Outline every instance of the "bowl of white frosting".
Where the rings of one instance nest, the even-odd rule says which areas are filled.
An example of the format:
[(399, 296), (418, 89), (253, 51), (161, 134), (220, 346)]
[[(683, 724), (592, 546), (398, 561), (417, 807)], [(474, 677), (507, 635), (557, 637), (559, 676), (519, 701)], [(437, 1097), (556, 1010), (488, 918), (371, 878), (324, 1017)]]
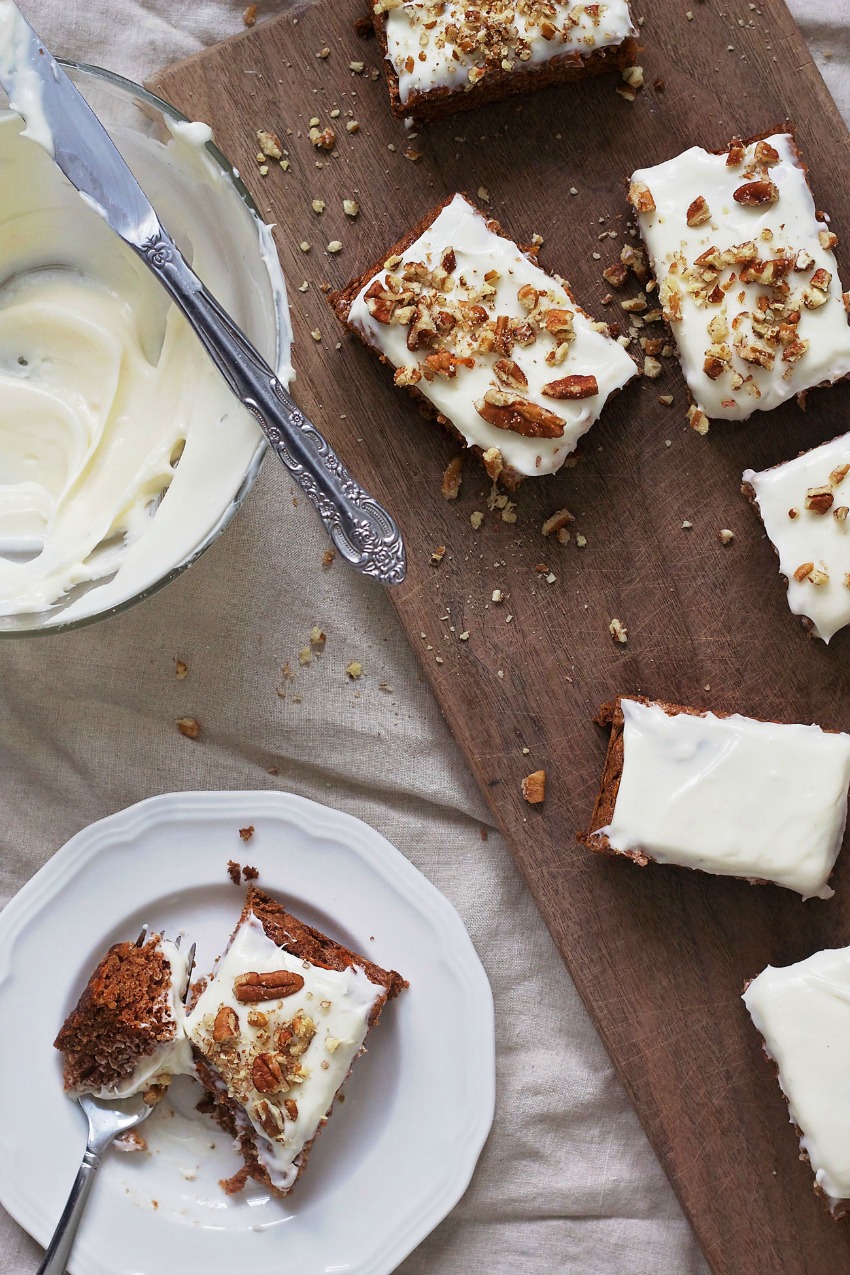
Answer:
[[(162, 587), (198, 558), (228, 524), (255, 480), (266, 445), (253, 419), (231, 393), (192, 330), (145, 267), (68, 183), (39, 145), (21, 135), (22, 121), (4, 107), (0, 93), (0, 637), (60, 631), (114, 614)], [(287, 383), (291, 337), (283, 278), (269, 228), (262, 223), (238, 175), (214, 145), (207, 126), (190, 123), (168, 105), (125, 79), (95, 68), (65, 63), (65, 69), (98, 114), (166, 226), (201, 278)]]

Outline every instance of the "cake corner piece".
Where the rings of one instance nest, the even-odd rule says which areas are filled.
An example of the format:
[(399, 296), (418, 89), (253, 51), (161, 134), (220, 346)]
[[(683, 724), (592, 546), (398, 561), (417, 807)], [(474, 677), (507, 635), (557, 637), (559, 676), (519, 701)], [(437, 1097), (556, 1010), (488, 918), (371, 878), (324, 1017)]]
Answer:
[(664, 317), (673, 332), (692, 402), (688, 417), (695, 430), (705, 433), (710, 419), (746, 420), (753, 414), (850, 375), (850, 325), (834, 252), (838, 240), (815, 205), (807, 170), (794, 134), (787, 129), (743, 141), (735, 138), (724, 152), (711, 152), (696, 146), (664, 162), (633, 172), (628, 193), (656, 278)]

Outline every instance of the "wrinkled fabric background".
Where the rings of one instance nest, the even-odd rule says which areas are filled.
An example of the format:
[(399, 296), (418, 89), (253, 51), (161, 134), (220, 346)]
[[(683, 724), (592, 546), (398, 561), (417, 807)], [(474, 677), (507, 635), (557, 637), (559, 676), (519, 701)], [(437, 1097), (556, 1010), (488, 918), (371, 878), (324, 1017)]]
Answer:
[[(469, 1191), (454, 1212), (399, 1269), (406, 1275), (700, 1275), (707, 1269), (686, 1221), (499, 834), (480, 839), (489, 814), (424, 682), (386, 596), (337, 563), (326, 572), (319, 565), (325, 541), (305, 501), (293, 508), (284, 471), (268, 460), (255, 490), (232, 527), (196, 566), (157, 596), (120, 617), (72, 635), (2, 645), (0, 652), (0, 891), (5, 902), (77, 829), (142, 798), (173, 789), (278, 787), (342, 808), (374, 825), (403, 851), (459, 909), (490, 976), (497, 1010), (498, 1104), (494, 1128)], [(243, 0), (30, 0), (26, 10), (56, 53), (110, 67), (137, 80), (242, 28)], [(846, 0), (790, 0), (812, 51), (845, 117), (850, 121), (850, 6)], [(0, 1270), (6, 1275), (36, 1270), (39, 1248), (0, 1209)], [(324, 654), (298, 673), (285, 700), (276, 693), (284, 660), (292, 663), (317, 622), (329, 635)], [(176, 717), (195, 715), (204, 731), (196, 744), (176, 732)], [(352, 658), (362, 661), (365, 676), (353, 685), (343, 671)], [(185, 681), (174, 678), (177, 656), (190, 666)], [(259, 5), (261, 19), (282, 7), (278, 0)]]

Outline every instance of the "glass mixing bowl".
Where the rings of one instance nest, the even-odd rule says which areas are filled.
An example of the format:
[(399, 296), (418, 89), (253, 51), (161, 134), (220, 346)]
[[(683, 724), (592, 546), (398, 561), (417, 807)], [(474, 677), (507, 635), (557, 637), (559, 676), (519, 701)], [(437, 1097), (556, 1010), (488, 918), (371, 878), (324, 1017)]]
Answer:
[[(214, 245), (234, 285), (238, 304), (230, 306), (234, 318), (283, 378), (289, 367), (291, 335), (285, 291), (275, 253), (262, 255), (256, 207), (239, 175), (211, 141), (205, 149), (222, 177), (200, 207), (187, 184), (183, 226), (177, 194), (174, 208), (157, 208), (167, 228), (180, 247), (189, 242), (200, 218), (205, 221), (205, 232), (213, 237)], [(62, 60), (63, 67), (128, 158), (143, 186), (145, 177), (135, 162), (141, 138), (144, 142), (144, 163), (167, 163), (169, 182), (179, 188), (181, 177), (169, 160), (170, 122), (185, 123), (185, 116), (134, 82), (102, 69)], [(215, 541), (239, 508), (254, 482), (267, 449), (258, 429), (256, 448), (246, 468), (233, 474), (232, 492), (202, 540), (179, 560), (163, 565), (162, 574), (137, 592), (104, 608), (63, 620), (63, 612), (100, 582), (79, 586), (48, 611), (0, 616), (0, 637), (18, 637), (62, 632), (117, 614), (159, 590), (187, 568)], [(256, 254), (245, 248), (253, 242), (245, 229), (255, 234)], [(0, 89), (0, 110), (8, 106)], [(210, 375), (220, 375), (210, 364)]]

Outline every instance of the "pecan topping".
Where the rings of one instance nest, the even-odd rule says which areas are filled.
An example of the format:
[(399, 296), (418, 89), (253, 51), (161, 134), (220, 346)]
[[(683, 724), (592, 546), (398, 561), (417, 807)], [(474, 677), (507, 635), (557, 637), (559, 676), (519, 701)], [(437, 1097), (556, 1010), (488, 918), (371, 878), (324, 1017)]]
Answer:
[(510, 319), (505, 315), (498, 315), (495, 321), (494, 330), (494, 349), (499, 353), (503, 355), (509, 355), (513, 346), (512, 329)]
[(272, 1053), (261, 1053), (255, 1057), (251, 1070), (251, 1078), (255, 1089), (262, 1093), (275, 1093), (289, 1088), (281, 1062), (280, 1056)]
[(754, 151), (754, 156), (756, 163), (768, 167), (773, 165), (779, 162), (779, 155), (776, 149), (766, 141), (762, 140), (756, 143)]
[(850, 464), (844, 464), (833, 469), (829, 476), (830, 483), (836, 486), (842, 483), (850, 470)]
[(231, 1006), (222, 1006), (219, 1010), (214, 1021), (212, 1035), (214, 1042), (221, 1043), (232, 1040), (238, 1036), (239, 1030), (239, 1021), (236, 1013)]
[(263, 1098), (255, 1104), (253, 1110), (253, 1115), (269, 1138), (274, 1139), (278, 1138), (283, 1131), (284, 1125), (283, 1117), (278, 1107)]
[(738, 167), (743, 162), (745, 154), (745, 149), (743, 143), (740, 138), (735, 137), (731, 141), (726, 161), (727, 167)]
[(292, 1098), (284, 1099), (284, 1106), (286, 1113), (290, 1120), (294, 1122), (298, 1119), (298, 1108), (296, 1100)]
[(618, 289), (625, 285), (628, 279), (629, 271), (628, 266), (621, 262), (616, 262), (602, 271), (602, 277), (613, 287)]
[(442, 268), (449, 274), (453, 273), (456, 268), (456, 256), (453, 247), (447, 247), (442, 255), (441, 264)]
[(710, 210), (706, 200), (701, 194), (688, 206), (686, 217), (688, 227), (696, 227), (702, 225), (710, 219)]
[(244, 1003), (257, 1002), (284, 998), (296, 993), (304, 987), (304, 978), (296, 973), (283, 969), (266, 973), (250, 972), (237, 976), (234, 982), (234, 992), (237, 999)]
[(746, 183), (736, 189), (733, 193), (734, 200), (740, 204), (747, 206), (756, 206), (775, 203), (779, 197), (779, 191), (775, 184), (768, 179), (764, 179)]
[(806, 493), (805, 507), (816, 514), (823, 515), (830, 509), (834, 502), (834, 498), (830, 485), (822, 485), (824, 486), (809, 488)]
[(592, 375), (571, 374), (542, 386), (542, 393), (547, 396), (558, 399), (582, 399), (594, 396), (599, 392), (598, 383), (596, 377)]
[(425, 357), (425, 365), (440, 376), (449, 379), (456, 377), (458, 365), (469, 368), (476, 366), (473, 358), (456, 355), (447, 350), (441, 350)]
[(807, 578), (814, 569), (814, 562), (806, 562), (797, 567), (793, 574), (796, 580), (800, 582)]
[(573, 315), (571, 311), (560, 308), (553, 308), (548, 311), (545, 317), (545, 326), (548, 332), (563, 339), (572, 335), (574, 330), (573, 323)]
[(500, 359), (495, 362), (494, 370), (500, 382), (513, 389), (519, 390), (526, 389), (528, 385), (527, 377), (517, 363), (508, 359)]
[(500, 391), (488, 390), (484, 398), (475, 402), (476, 411), (483, 419), (497, 428), (517, 433), (525, 437), (536, 437), (553, 438), (562, 436), (565, 422), (555, 414), (531, 402)]
[(651, 192), (644, 182), (632, 182), (629, 189), (628, 196), (629, 201), (638, 213), (649, 213), (655, 211), (656, 205)]

